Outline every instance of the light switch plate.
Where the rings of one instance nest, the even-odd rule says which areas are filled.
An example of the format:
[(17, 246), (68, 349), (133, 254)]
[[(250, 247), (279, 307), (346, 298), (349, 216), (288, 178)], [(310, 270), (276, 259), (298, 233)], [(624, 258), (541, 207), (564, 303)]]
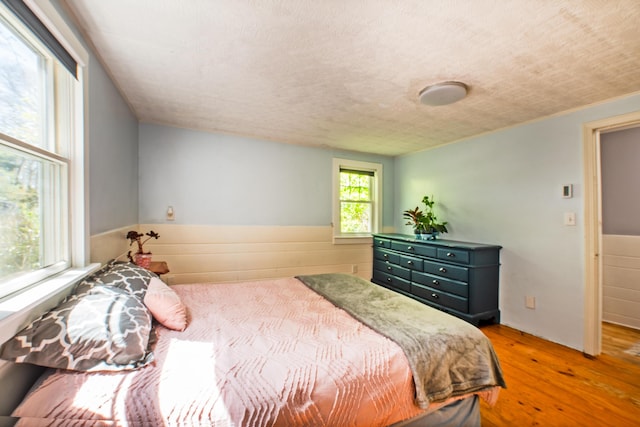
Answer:
[(564, 215), (564, 225), (569, 226), (575, 226), (576, 224), (576, 214), (573, 212), (565, 212)]

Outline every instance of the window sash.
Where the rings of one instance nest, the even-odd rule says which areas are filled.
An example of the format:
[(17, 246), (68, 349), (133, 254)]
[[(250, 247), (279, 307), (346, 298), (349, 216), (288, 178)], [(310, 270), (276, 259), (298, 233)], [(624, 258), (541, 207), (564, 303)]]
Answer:
[[(8, 297), (69, 268), (72, 264), (71, 243), (71, 199), (69, 194), (72, 188), (71, 173), (78, 173), (77, 166), (72, 172), (71, 163), (71, 156), (79, 153), (74, 147), (77, 129), (77, 120), (82, 117), (77, 111), (78, 102), (83, 102), (76, 91), (82, 88), (75, 79), (64, 69), (65, 65), (56, 60), (20, 22), (7, 15), (5, 10), (0, 6), (0, 25), (6, 26), (12, 32), (28, 47), (32, 49), (42, 58), (40, 62), (42, 81), (40, 116), (34, 126), (38, 126), (42, 136), (36, 141), (19, 140), (14, 137), (0, 133), (0, 144), (6, 154), (20, 156), (30, 162), (35, 162), (39, 171), (37, 187), (37, 205), (29, 215), (36, 217), (39, 225), (38, 236), (37, 264), (32, 263), (22, 271), (18, 263), (9, 275), (7, 267), (0, 278), (0, 298)], [(5, 6), (6, 1), (0, 0)], [(23, 218), (18, 215), (17, 220)], [(4, 235), (10, 239), (14, 237)]]
[[(333, 190), (334, 198), (333, 217), (334, 243), (340, 243), (341, 238), (351, 238), (368, 236), (372, 233), (377, 232), (380, 226), (381, 212), (381, 194), (382, 168), (381, 164), (333, 158), (334, 181)], [(342, 178), (345, 173), (362, 177), (367, 177), (369, 181), (367, 190), (363, 192), (356, 191), (350, 194), (342, 194), (343, 184)], [(368, 226), (358, 226), (356, 231), (348, 231), (354, 229), (354, 224), (344, 225), (343, 206), (360, 206), (364, 214), (363, 218), (368, 218)]]

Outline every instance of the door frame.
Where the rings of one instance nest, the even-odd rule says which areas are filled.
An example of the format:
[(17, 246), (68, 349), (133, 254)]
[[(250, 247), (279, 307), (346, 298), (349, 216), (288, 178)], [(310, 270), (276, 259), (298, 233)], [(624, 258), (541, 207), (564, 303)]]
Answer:
[(583, 129), (584, 178), (585, 258), (585, 286), (584, 329), (584, 353), (594, 356), (601, 354), (602, 340), (602, 256), (602, 222), (600, 142), (600, 133), (640, 126), (640, 111), (636, 112), (585, 123)]

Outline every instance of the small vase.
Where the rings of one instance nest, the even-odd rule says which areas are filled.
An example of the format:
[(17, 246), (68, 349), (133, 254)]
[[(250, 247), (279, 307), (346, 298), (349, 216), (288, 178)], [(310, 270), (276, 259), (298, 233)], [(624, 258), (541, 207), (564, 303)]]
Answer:
[(150, 266), (152, 258), (152, 254), (150, 253), (145, 253), (143, 254), (139, 253), (134, 255), (134, 263), (139, 266), (147, 269), (151, 267)]

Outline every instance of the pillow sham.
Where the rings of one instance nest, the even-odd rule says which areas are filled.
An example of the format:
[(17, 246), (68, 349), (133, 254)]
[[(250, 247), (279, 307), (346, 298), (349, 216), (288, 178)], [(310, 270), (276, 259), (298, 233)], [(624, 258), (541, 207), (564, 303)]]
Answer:
[(150, 279), (158, 276), (154, 273), (144, 268), (129, 262), (109, 262), (106, 266), (83, 281), (76, 287), (75, 294), (80, 295), (87, 292), (96, 286), (111, 286), (125, 290), (136, 297), (141, 301), (143, 301)]
[(10, 340), (5, 343), (0, 350), (0, 358), (20, 363), (29, 363), (49, 367), (80, 371), (109, 371), (134, 369), (145, 365), (154, 360), (149, 348), (152, 320), (150, 313), (139, 299), (124, 290), (109, 286), (95, 286), (82, 295), (72, 295), (56, 307), (34, 321)]
[(177, 293), (168, 286), (159, 278), (152, 278), (149, 283), (146, 294), (144, 298), (144, 303), (156, 320), (164, 326), (170, 329), (178, 331), (184, 331), (188, 325), (187, 310)]

